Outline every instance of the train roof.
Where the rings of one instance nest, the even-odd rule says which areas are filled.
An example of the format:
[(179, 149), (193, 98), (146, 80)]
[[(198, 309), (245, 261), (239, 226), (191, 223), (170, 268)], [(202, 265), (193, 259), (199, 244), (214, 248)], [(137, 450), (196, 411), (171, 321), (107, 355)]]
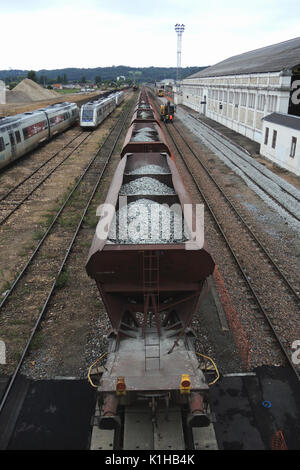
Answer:
[(28, 119), (29, 115), (34, 117), (39, 115), (43, 115), (44, 118), (44, 115), (43, 110), (34, 110), (36, 111), (22, 113), (17, 115), (0, 118), (0, 132), (4, 132), (13, 128), (18, 127), (23, 120)]
[(101, 98), (98, 100), (88, 102), (82, 105), (82, 107), (92, 107), (105, 103), (105, 102), (110, 100), (115, 96), (111, 95), (110, 96), (103, 98)]
[(68, 102), (59, 102), (61, 103), (57, 103), (50, 105), (43, 107), (45, 108), (40, 108), (37, 110), (35, 111), (47, 111), (61, 109), (68, 109), (75, 105), (76, 106), (77, 106), (76, 103)]
[(4, 117), (0, 118), (0, 132), (4, 132), (17, 127), (21, 124), (23, 120), (28, 120), (28, 116), (36, 117), (40, 116), (45, 117), (45, 112), (49, 111), (62, 110), (66, 110), (72, 107), (76, 103), (66, 102), (60, 102), (62, 103), (57, 103), (35, 110), (26, 112), (11, 116)]

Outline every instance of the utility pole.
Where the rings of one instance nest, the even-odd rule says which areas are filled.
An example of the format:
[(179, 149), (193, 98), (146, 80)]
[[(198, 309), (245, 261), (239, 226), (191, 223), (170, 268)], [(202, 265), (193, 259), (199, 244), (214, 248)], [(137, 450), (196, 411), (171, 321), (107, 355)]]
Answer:
[(176, 24), (175, 26), (175, 30), (177, 34), (177, 66), (176, 81), (177, 83), (180, 79), (181, 58), (182, 36), (182, 35), (185, 29), (185, 25), (183, 24)]

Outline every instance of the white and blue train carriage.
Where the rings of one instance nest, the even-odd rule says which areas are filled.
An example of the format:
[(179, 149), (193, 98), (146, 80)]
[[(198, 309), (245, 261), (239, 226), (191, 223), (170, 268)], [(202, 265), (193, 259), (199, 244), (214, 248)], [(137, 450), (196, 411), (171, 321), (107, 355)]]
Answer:
[(123, 91), (119, 91), (114, 94), (114, 95), (116, 102), (116, 106), (117, 106), (123, 101), (125, 96)]
[(40, 109), (7, 117), (0, 118), (0, 168), (4, 167), (13, 161), (19, 158), (34, 149), (41, 143), (50, 139), (56, 134), (65, 130), (77, 121), (79, 117), (79, 107), (74, 103), (70, 103), (66, 102), (53, 105)]
[(80, 127), (95, 128), (116, 108), (116, 101), (113, 96), (109, 96), (109, 97), (91, 102), (85, 103), (87, 104), (82, 105), (80, 115)]

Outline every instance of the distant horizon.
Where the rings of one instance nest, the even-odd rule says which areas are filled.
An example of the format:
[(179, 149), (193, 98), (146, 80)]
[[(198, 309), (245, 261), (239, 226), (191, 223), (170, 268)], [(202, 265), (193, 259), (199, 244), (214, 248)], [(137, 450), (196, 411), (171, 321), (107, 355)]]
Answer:
[[(81, 70), (92, 70), (100, 68), (117, 68), (122, 67), (136, 69), (160, 68), (164, 68), (169, 69), (169, 68), (176, 69), (176, 66), (158, 66), (154, 65), (137, 67), (139, 66), (121, 65), (112, 65), (108, 66), (103, 66), (87, 67), (65, 66), (67, 67), (47, 68), (38, 69), (28, 68), (16, 68), (10, 67), (6, 69), (0, 69), (0, 72), (9, 71), (36, 71), (34, 72), (46, 71), (53, 72), (51, 71), (62, 70), (72, 69)], [(209, 67), (211, 64), (209, 65), (198, 65), (186, 66), (182, 66), (181, 69)]]
[[(77, 67), (34, 70), (30, 69), (14, 69), (0, 70), (0, 80), (4, 80), (8, 84), (18, 83), (26, 78), (32, 78), (36, 81), (45, 85), (51, 85), (55, 83), (63, 83), (94, 82), (117, 81), (118, 77), (124, 76), (126, 81), (130, 80), (138, 82), (158, 82), (165, 79), (177, 80), (177, 67), (157, 67), (153, 66), (145, 67), (115, 66), (110, 67), (78, 68)], [(181, 67), (179, 74), (179, 78), (184, 79), (206, 68), (206, 66), (195, 66), (193, 67)]]

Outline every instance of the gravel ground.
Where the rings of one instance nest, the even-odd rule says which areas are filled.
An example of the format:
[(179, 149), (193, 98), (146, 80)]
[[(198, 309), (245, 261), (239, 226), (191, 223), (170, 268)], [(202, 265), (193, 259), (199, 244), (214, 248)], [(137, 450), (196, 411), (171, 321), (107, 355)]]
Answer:
[[(299, 206), (300, 193), (297, 189), (270, 171), (250, 157), (245, 152), (242, 159), (234, 150), (233, 152), (234, 147), (228, 148), (227, 141), (225, 146), (220, 140), (213, 137), (212, 133), (208, 131), (206, 127), (185, 112), (179, 109), (176, 116), (215, 154), (229, 167), (245, 181), (248, 186), (252, 189), (271, 207), (280, 213), (291, 227), (300, 232), (300, 222), (298, 221), (280, 206), (270, 197), (266, 193), (266, 192), (276, 199), (276, 200), (300, 219), (300, 204)], [(298, 200), (281, 189), (284, 188), (296, 196)], [(249, 177), (253, 178), (257, 184), (250, 180)]]
[[(88, 252), (96, 227), (87, 221), (77, 240), (68, 265), (69, 276), (66, 286), (56, 292), (43, 323), (40, 338), (40, 344), (36, 344), (24, 366), (24, 373), (34, 378), (52, 378), (56, 376), (67, 376), (86, 377), (87, 368), (107, 349), (107, 337), (110, 327), (110, 323), (94, 282), (87, 277), (84, 268)], [(218, 263), (233, 303), (243, 323), (243, 327), (251, 340), (251, 349), (252, 365), (263, 363), (281, 364), (281, 356), (268, 336), (267, 331), (252, 305), (247, 299), (246, 289), (233, 265), (231, 257), (228, 253), (220, 236), (206, 215), (205, 236), (214, 258)], [(253, 224), (259, 225), (270, 245), (280, 252), (278, 256), (284, 260), (296, 246), (294, 242), (295, 232), (289, 228), (275, 212), (263, 210), (264, 202), (240, 180), (236, 174), (224, 168), (223, 164), (206, 149), (208, 158), (215, 159), (210, 163), (220, 175), (226, 170), (226, 175), (222, 175), (239, 204), (243, 206), (249, 217), (253, 217)], [(213, 320), (204, 302), (203, 307), (207, 317), (195, 318), (193, 324), (198, 336), (197, 345), (200, 351), (218, 359), (217, 364), (223, 373), (240, 371), (240, 363), (230, 337), (225, 343), (222, 333), (214, 336), (217, 329), (217, 319)], [(119, 161), (119, 155), (116, 154), (107, 170), (107, 174), (99, 191), (95, 203), (91, 209), (91, 219), (96, 211), (96, 207), (104, 201), (112, 176)], [(193, 185), (186, 175), (181, 164), (180, 168), (186, 184), (190, 189), (193, 202), (200, 202), (200, 198), (193, 189)], [(148, 169), (144, 167), (138, 169), (134, 174), (156, 174), (162, 172), (161, 167)], [(289, 320), (287, 311), (283, 327), (286, 328)], [(293, 266), (297, 262), (297, 257), (293, 256)], [(289, 265), (291, 257), (284, 261)], [(278, 306), (274, 300), (274, 308)], [(19, 325), (18, 332), (23, 329)], [(163, 172), (170, 173), (166, 168)], [(19, 315), (19, 320), (23, 317)]]
[[(27, 360), (21, 371), (33, 378), (52, 378), (59, 375), (78, 375), (78, 371), (85, 368), (86, 362), (85, 347), (94, 331), (94, 325), (103, 311), (101, 303), (94, 306), (97, 293), (94, 283), (90, 282), (85, 273), (84, 268), (89, 245), (86, 241), (84, 230), (77, 253), (75, 248), (72, 260), (75, 266), (74, 273), (67, 268), (60, 288), (56, 288), (40, 330), (35, 337)], [(7, 342), (7, 364), (0, 369), (3, 374), (10, 374), (27, 339), (50, 286), (57, 272), (57, 264), (65, 255), (66, 244), (68, 244), (68, 235), (73, 236), (72, 227), (78, 223), (78, 216), (92, 182), (88, 178), (84, 193), (75, 193), (55, 231), (39, 251), (39, 256), (26, 276), (19, 285), (13, 299), (3, 308), (0, 323), (0, 334)], [(104, 137), (120, 112), (120, 108), (93, 132), (91, 139), (80, 152), (72, 158), (66, 167), (61, 168), (60, 173), (49, 179), (48, 183), (35, 198), (29, 200), (17, 218), (13, 216), (8, 228), (15, 234), (31, 229), (31, 240), (33, 244), (31, 220), (25, 213), (32, 215), (32, 207), (37, 208), (35, 213), (38, 229), (43, 232), (45, 228), (45, 221), (41, 220), (42, 216), (52, 217), (61, 196), (65, 195), (81, 173), (86, 164), (95, 153)], [(19, 253), (20, 243), (18, 247), (12, 243), (6, 246), (8, 230), (3, 230), (1, 241), (6, 248), (12, 251), (19, 265), (24, 264), (24, 259)], [(86, 217), (86, 226), (90, 228), (90, 243), (94, 234), (96, 221), (96, 205)], [(95, 288), (89, 303), (87, 301), (87, 292), (92, 291), (90, 284)], [(100, 192), (100, 198), (108, 182), (105, 176)], [(93, 179), (99, 174), (99, 168), (94, 168)], [(108, 322), (104, 313), (103, 326)], [(83, 275), (82, 282), (77, 282)], [(82, 258), (79, 262), (79, 252)], [(114, 161), (119, 161), (119, 156)]]
[[(199, 179), (200, 184), (208, 195), (218, 216), (222, 221), (223, 228), (238, 251), (244, 268), (248, 273), (249, 280), (254, 284), (256, 289), (264, 299), (265, 305), (275, 324), (277, 332), (284, 340), (288, 351), (293, 340), (300, 338), (298, 304), (289, 298), (281, 282), (272, 277), (268, 265), (258, 254), (253, 258), (256, 249), (246, 243), (245, 237), (241, 236), (239, 226), (235, 226), (229, 210), (215, 194), (216, 190), (211, 189), (207, 180), (199, 165), (189, 158), (189, 164)], [(243, 328), (246, 332), (251, 344), (251, 365), (270, 364), (281, 364), (281, 356), (278, 352), (278, 348), (268, 333), (268, 328), (265, 324), (255, 306), (247, 297), (247, 289), (237, 273), (227, 249), (206, 216), (206, 239), (209, 243), (210, 249), (221, 271), (236, 309), (239, 313)], [(198, 144), (198, 154), (210, 163), (210, 167), (214, 169), (214, 177), (218, 174), (218, 179), (222, 186), (231, 187), (239, 185), (239, 204), (243, 200), (245, 210), (250, 208), (251, 213), (257, 206), (257, 196), (248, 189), (242, 189), (243, 185), (233, 173), (224, 168), (217, 161), (215, 155), (204, 146)], [(292, 239), (295, 238), (295, 233), (287, 228), (283, 221), (261, 202), (264, 210), (259, 207), (259, 212), (264, 215), (264, 230), (271, 230), (266, 224), (266, 218), (275, 217), (277, 222), (277, 228), (283, 229), (289, 233)], [(291, 256), (292, 260), (297, 264), (295, 257)], [(193, 134), (195, 130), (193, 126), (190, 129)], [(256, 205), (251, 204), (254, 198)], [(197, 139), (193, 138), (195, 146)], [(286, 265), (290, 264), (288, 259)], [(288, 269), (293, 273), (293, 269)]]

